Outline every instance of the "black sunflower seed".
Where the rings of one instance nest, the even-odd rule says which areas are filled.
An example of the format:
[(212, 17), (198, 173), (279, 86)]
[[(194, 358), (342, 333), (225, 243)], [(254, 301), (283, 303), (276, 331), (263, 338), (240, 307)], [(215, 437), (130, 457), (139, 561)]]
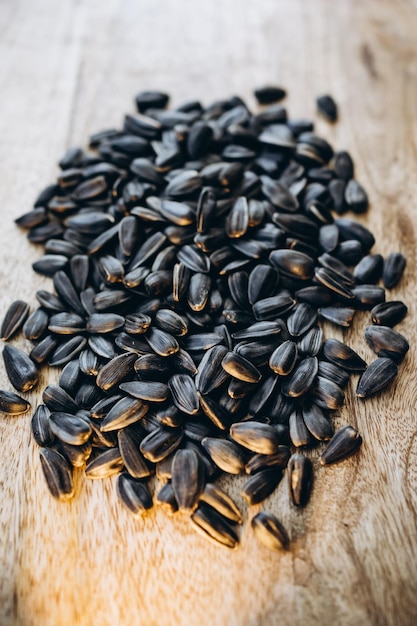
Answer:
[(61, 501), (66, 501), (72, 498), (74, 494), (74, 487), (73, 482), (72, 469), (69, 463), (61, 453), (49, 448), (41, 448), (40, 455), (41, 465), (46, 481), (49, 490), (52, 496)]
[(365, 338), (372, 349), (379, 357), (385, 357), (390, 358), (397, 363), (400, 363), (409, 349), (409, 344), (405, 337), (396, 331), (389, 327), (381, 325), (371, 326), (367, 326), (365, 330)]
[(14, 393), (9, 391), (0, 389), (0, 412), (10, 415), (19, 415), (27, 411), (31, 407), (30, 403)]
[(383, 268), (383, 281), (386, 288), (391, 289), (397, 285), (401, 279), (403, 273), (406, 266), (406, 258), (400, 252), (395, 252), (388, 255), (384, 261)]
[(328, 465), (345, 459), (350, 456), (358, 450), (362, 443), (362, 438), (356, 429), (349, 425), (346, 425), (337, 430), (323, 452), (319, 462), (323, 465)]
[(26, 302), (19, 300), (15, 300), (9, 307), (3, 320), (0, 333), (3, 340), (8, 340), (23, 326), (29, 314), (30, 307)]
[(252, 506), (261, 502), (271, 495), (279, 483), (282, 477), (282, 470), (277, 467), (273, 467), (258, 472), (251, 476), (245, 483), (242, 489), (241, 494), (247, 504)]
[(366, 368), (366, 362), (351, 348), (342, 342), (334, 338), (330, 338), (324, 343), (323, 352), (325, 359), (341, 367), (349, 372), (363, 372)]
[(404, 303), (400, 301), (388, 301), (377, 305), (371, 310), (372, 322), (375, 324), (392, 327), (401, 321), (407, 315), (408, 309)]
[(309, 500), (313, 479), (313, 468), (310, 459), (300, 454), (294, 454), (290, 459), (288, 465), (288, 477), (289, 491), (292, 503), (296, 506), (305, 506)]
[(321, 96), (317, 98), (316, 102), (319, 113), (323, 116), (328, 120), (332, 122), (336, 121), (338, 113), (336, 104), (334, 100), (331, 96), (326, 94)]
[(39, 379), (39, 374), (35, 363), (22, 351), (10, 345), (6, 345), (3, 350), (3, 358), (7, 375), (11, 383), (18, 391), (27, 392), (31, 390), (37, 383)]
[(258, 540), (264, 545), (271, 550), (277, 550), (288, 549), (289, 543), (289, 538), (287, 532), (284, 527), (275, 515), (264, 511), (261, 511), (251, 519), (251, 525)]

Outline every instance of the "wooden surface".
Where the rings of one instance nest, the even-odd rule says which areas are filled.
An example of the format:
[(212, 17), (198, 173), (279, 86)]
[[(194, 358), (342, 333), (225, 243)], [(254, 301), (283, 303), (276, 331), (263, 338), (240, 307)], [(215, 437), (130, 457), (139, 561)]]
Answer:
[[(132, 96), (141, 89), (160, 88), (171, 93), (173, 105), (194, 96), (205, 102), (237, 93), (253, 104), (252, 88), (270, 82), (285, 86), (290, 93), (286, 103), (292, 116), (314, 116), (316, 94), (330, 91), (340, 105), (340, 121), (335, 127), (318, 120), (316, 128), (338, 148), (352, 151), (358, 178), (370, 193), (371, 207), (364, 219), (376, 236), (375, 252), (403, 251), (408, 257), (407, 275), (391, 295), (407, 302), (410, 314), (398, 328), (408, 336), (412, 347), (390, 392), (362, 403), (353, 396), (353, 384), (335, 424), (356, 424), (365, 439), (360, 453), (343, 464), (317, 470), (313, 497), (305, 511), (289, 508), (285, 480), (264, 507), (276, 512), (290, 531), (293, 544), (289, 553), (273, 554), (258, 545), (245, 522), (240, 549), (233, 552), (213, 546), (192, 531), (182, 517), (169, 518), (157, 511), (135, 522), (116, 503), (112, 480), (79, 484), (75, 500), (67, 505), (55, 503), (46, 491), (35, 444), (31, 440), (28, 416), (0, 419), (0, 626), (157, 626), (246, 626), (299, 625), (409, 625), (417, 623), (417, 474), (416, 342), (417, 104), (417, 5), (412, 0), (304, 0), (105, 0), (1, 0), (0, 7), (0, 204), (2, 223), (0, 238), (0, 316), (17, 296), (34, 304), (34, 291), (50, 283), (31, 272), (30, 265), (40, 253), (13, 224), (13, 218), (29, 209), (38, 191), (55, 177), (57, 160), (68, 146), (84, 145), (90, 132), (121, 124), (122, 114), (132, 109)], [(344, 337), (368, 361), (373, 357), (363, 340), (366, 313)], [(229, 481), (228, 490), (238, 492), (241, 480)], [(1, 387), (10, 388), (0, 367)]]

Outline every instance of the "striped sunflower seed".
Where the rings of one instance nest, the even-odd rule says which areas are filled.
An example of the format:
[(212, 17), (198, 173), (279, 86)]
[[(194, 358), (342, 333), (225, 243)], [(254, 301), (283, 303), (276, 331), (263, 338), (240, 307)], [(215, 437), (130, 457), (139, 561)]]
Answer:
[(193, 511), (204, 488), (205, 479), (204, 474), (204, 469), (198, 453), (192, 449), (182, 449), (176, 451), (172, 464), (172, 479), (171, 483), (179, 509), (188, 512)]
[(323, 465), (327, 465), (344, 460), (356, 452), (362, 444), (362, 438), (356, 429), (349, 425), (345, 425), (337, 430), (329, 442), (321, 455), (320, 462)]
[(5, 345), (3, 351), (3, 358), (7, 375), (14, 388), (22, 392), (28, 392), (38, 383), (39, 375), (36, 365), (25, 353), (11, 345)]
[(386, 326), (379, 325), (377, 326), (367, 326), (365, 330), (365, 338), (373, 351), (380, 357), (385, 357), (390, 358), (397, 363), (400, 363), (409, 349), (409, 344), (405, 337), (391, 328)]
[(389, 301), (376, 305), (371, 311), (372, 323), (375, 324), (392, 327), (401, 321), (407, 315), (408, 309), (406, 305), (401, 301)]
[(15, 300), (9, 307), (3, 320), (0, 332), (2, 340), (6, 341), (12, 337), (24, 324), (29, 314), (30, 308), (26, 302), (19, 300)]
[(203, 502), (198, 507), (194, 512), (191, 517), (195, 529), (199, 531), (203, 535), (216, 543), (232, 549), (238, 545), (239, 539), (229, 522), (218, 512)]
[(49, 448), (42, 448), (40, 451), (40, 457), (41, 465), (48, 488), (52, 496), (57, 499), (63, 501), (68, 501), (74, 496), (73, 471), (69, 463), (61, 453)]
[(0, 412), (10, 415), (19, 415), (27, 411), (31, 407), (30, 403), (14, 393), (6, 390), (0, 390)]
[(311, 491), (313, 479), (313, 468), (310, 459), (300, 454), (293, 454), (290, 459), (288, 465), (288, 477), (289, 491), (292, 503), (296, 506), (305, 506), (309, 499)]
[(263, 545), (272, 550), (277, 550), (288, 549), (289, 545), (289, 538), (286, 530), (276, 516), (263, 510), (252, 518), (251, 525), (257, 538)]
[(56, 411), (51, 413), (50, 418), (50, 427), (53, 434), (64, 443), (77, 446), (81, 445), (89, 439), (92, 431), (90, 423), (82, 418), (68, 413)]
[(274, 426), (253, 421), (247, 421), (245, 422), (232, 424), (230, 428), (230, 436), (240, 445), (254, 452), (261, 454), (272, 454), (276, 453), (279, 440), (278, 434)]
[(282, 477), (282, 470), (277, 467), (272, 467), (258, 472), (251, 476), (245, 483), (241, 492), (242, 496), (248, 505), (253, 505), (258, 504), (267, 498), (275, 489), (279, 483)]
[(120, 473), (123, 469), (123, 461), (119, 449), (116, 447), (102, 451), (101, 451), (88, 462), (85, 469), (85, 476), (89, 479), (103, 479)]
[(141, 516), (146, 511), (152, 508), (153, 503), (151, 494), (148, 487), (144, 482), (133, 477), (126, 473), (122, 473), (118, 478), (116, 484), (116, 489), (118, 497), (121, 502), (133, 516)]
[(390, 384), (397, 375), (398, 373), (398, 366), (391, 358), (381, 357), (374, 360), (362, 374), (358, 382), (356, 393), (360, 398), (366, 398), (379, 392)]
[(201, 493), (199, 501), (207, 504), (225, 518), (236, 524), (242, 524), (243, 520), (242, 515), (235, 503), (221, 488), (211, 483), (205, 484), (204, 491)]

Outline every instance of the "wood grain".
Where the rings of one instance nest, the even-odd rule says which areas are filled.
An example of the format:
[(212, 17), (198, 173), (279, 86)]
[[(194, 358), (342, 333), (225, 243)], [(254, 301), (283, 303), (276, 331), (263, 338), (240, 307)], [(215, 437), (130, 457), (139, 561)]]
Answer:
[[(303, 512), (289, 507), (285, 484), (265, 503), (291, 531), (292, 549), (286, 554), (272, 554), (257, 544), (246, 522), (240, 549), (231, 553), (205, 543), (181, 517), (168, 518), (158, 511), (136, 522), (117, 506), (112, 481), (79, 483), (75, 500), (66, 506), (53, 502), (46, 491), (27, 416), (0, 419), (0, 626), (181, 625), (255, 626), (312, 624), (354, 626), (365, 624), (407, 626), (417, 621), (417, 439), (416, 330), (417, 118), (417, 6), (412, 0), (311, 0), (225, 0), (193, 2), (189, 0), (60, 0), (1, 0), (0, 9), (0, 201), (3, 222), (0, 237), (0, 315), (17, 296), (34, 304), (34, 292), (50, 282), (32, 273), (29, 266), (40, 253), (13, 224), (13, 219), (30, 208), (38, 191), (55, 177), (57, 160), (68, 146), (84, 145), (90, 132), (120, 124), (123, 113), (132, 108), (132, 94), (144, 88), (161, 88), (171, 93), (173, 105), (193, 96), (207, 102), (236, 92), (253, 105), (252, 88), (267, 82), (282, 84), (290, 91), (287, 103), (291, 116), (315, 116), (315, 95), (332, 92), (340, 107), (340, 122), (333, 127), (317, 119), (317, 130), (338, 148), (352, 151), (358, 178), (370, 193), (371, 209), (362, 219), (376, 235), (375, 252), (403, 251), (408, 257), (406, 276), (391, 295), (409, 304), (409, 315), (399, 328), (413, 345), (390, 392), (362, 403), (355, 399), (352, 386), (336, 422), (356, 424), (365, 439), (360, 453), (341, 465), (317, 470), (313, 499)], [(342, 335), (366, 360), (373, 358), (362, 337), (368, 316), (363, 313), (355, 327)], [(241, 480), (227, 482), (228, 490), (237, 494)], [(1, 369), (0, 387), (9, 387)], [(45, 371), (40, 387), (51, 377)]]

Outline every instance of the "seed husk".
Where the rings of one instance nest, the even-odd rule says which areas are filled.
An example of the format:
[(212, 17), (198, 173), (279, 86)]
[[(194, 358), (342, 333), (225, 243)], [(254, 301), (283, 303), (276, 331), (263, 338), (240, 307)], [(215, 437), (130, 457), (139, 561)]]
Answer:
[(61, 501), (68, 501), (74, 496), (73, 471), (70, 465), (63, 455), (55, 450), (48, 448), (42, 448), (40, 451), (40, 457), (41, 465), (49, 491), (53, 497)]
[(3, 351), (3, 358), (7, 375), (14, 388), (22, 392), (28, 392), (38, 383), (39, 375), (36, 365), (24, 352), (10, 345), (5, 345)]
[(347, 184), (345, 191), (345, 200), (347, 205), (353, 212), (358, 213), (362, 213), (367, 210), (368, 206), (368, 197), (366, 192), (362, 186), (356, 180), (350, 179)]
[(30, 403), (14, 393), (6, 390), (0, 390), (0, 412), (10, 415), (19, 415), (27, 411), (31, 407)]
[(288, 465), (288, 477), (289, 491), (292, 503), (296, 506), (305, 506), (309, 499), (311, 491), (313, 479), (313, 468), (310, 459), (300, 454), (293, 454), (290, 459)]
[(355, 428), (349, 425), (345, 425), (337, 430), (327, 445), (321, 456), (320, 461), (321, 465), (327, 465), (341, 461), (347, 458), (356, 452), (362, 444), (362, 437)]
[(29, 314), (30, 308), (28, 304), (21, 300), (16, 300), (9, 306), (2, 323), (1, 332), (1, 337), (5, 342), (12, 337), (24, 324)]
[(317, 376), (312, 392), (316, 402), (321, 408), (335, 410), (342, 407), (345, 399), (343, 391), (333, 380), (319, 376)]
[(367, 255), (362, 258), (356, 266), (353, 273), (355, 279), (358, 283), (367, 284), (377, 283), (382, 275), (383, 263), (383, 257), (379, 254), (373, 254), (371, 255)]
[(381, 357), (371, 363), (363, 373), (358, 383), (356, 391), (356, 395), (362, 398), (366, 398), (379, 392), (390, 384), (397, 375), (398, 373), (398, 366), (391, 358)]
[(287, 340), (277, 347), (271, 355), (269, 361), (269, 367), (276, 373), (281, 376), (286, 376), (290, 374), (294, 368), (297, 361), (298, 355), (297, 345), (293, 341)]

